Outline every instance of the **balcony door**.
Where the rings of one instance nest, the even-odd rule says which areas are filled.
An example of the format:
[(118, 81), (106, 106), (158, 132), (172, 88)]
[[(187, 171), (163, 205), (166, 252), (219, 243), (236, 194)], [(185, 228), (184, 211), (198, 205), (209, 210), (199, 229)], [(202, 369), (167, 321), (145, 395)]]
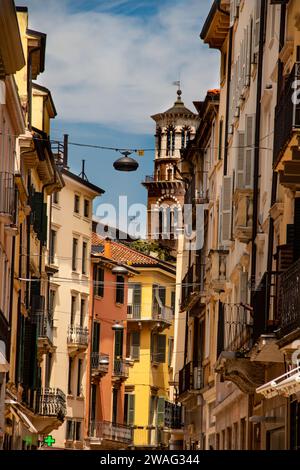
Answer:
[(100, 339), (100, 323), (96, 322), (94, 322), (93, 327), (93, 335), (92, 352), (95, 353), (99, 353)]
[(130, 284), (128, 287), (128, 314), (134, 318), (138, 318), (137, 319), (141, 317), (141, 284)]

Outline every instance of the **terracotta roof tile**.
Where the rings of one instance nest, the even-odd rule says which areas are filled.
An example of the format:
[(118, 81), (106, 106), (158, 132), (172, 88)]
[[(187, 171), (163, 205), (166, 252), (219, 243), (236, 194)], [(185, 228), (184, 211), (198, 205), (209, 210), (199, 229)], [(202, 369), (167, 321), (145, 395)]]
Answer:
[[(110, 259), (117, 262), (126, 264), (139, 265), (159, 265), (160, 260), (144, 254), (127, 246), (120, 243), (114, 241), (110, 241), (111, 250)], [(97, 234), (93, 232), (92, 235), (92, 246), (97, 247), (105, 245), (105, 240)], [(104, 251), (100, 254), (98, 250), (91, 251), (101, 256), (105, 256)]]

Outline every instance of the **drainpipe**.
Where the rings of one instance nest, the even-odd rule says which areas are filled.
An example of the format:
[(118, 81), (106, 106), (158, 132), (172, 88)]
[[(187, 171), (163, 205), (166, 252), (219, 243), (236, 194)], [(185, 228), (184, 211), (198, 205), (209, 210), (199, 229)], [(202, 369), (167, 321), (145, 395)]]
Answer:
[(92, 409), (91, 403), (92, 401), (92, 363), (93, 341), (93, 336), (94, 314), (94, 280), (95, 282), (94, 275), (94, 267), (97, 264), (93, 264), (91, 259), (90, 267), (92, 283), (91, 287), (92, 293), (92, 298), (91, 313), (89, 316), (89, 338), (90, 338), (87, 357), (88, 357), (87, 372), (87, 376), (89, 381), (87, 384), (87, 394), (86, 392), (87, 400), (86, 426), (86, 439), (88, 439), (90, 435), (90, 429)]
[[(258, 210), (259, 192), (259, 168), (260, 146), (260, 134), (261, 112), (261, 96), (262, 90), (263, 68), (264, 40), (264, 35), (267, 9), (266, 11), (266, 0), (261, 0), (260, 23), (259, 53), (257, 71), (257, 86), (256, 109), (255, 136), (254, 172), (253, 197), (253, 218), (252, 243), (251, 280), (255, 282), (256, 276), (256, 255), (257, 249), (255, 241), (257, 236)], [(251, 292), (251, 304), (253, 307), (253, 292)]]
[(224, 150), (224, 164), (223, 171), (225, 176), (227, 175), (228, 153), (228, 139), (229, 117), (229, 113), (231, 105), (230, 101), (231, 81), (231, 67), (232, 61), (233, 39), (233, 27), (231, 27), (229, 33), (228, 59), (227, 70), (227, 81), (226, 102), (226, 106), (225, 127)]
[[(252, 237), (251, 270), (251, 280), (255, 282), (256, 276), (256, 261), (257, 247), (255, 242), (257, 235), (258, 213), (259, 191), (259, 168), (260, 146), (260, 135), (261, 113), (261, 95), (262, 91), (263, 69), (264, 46), (265, 38), (265, 27), (267, 12), (267, 0), (261, 0), (260, 21), (259, 53), (257, 71), (257, 85), (256, 108), (255, 133), (254, 173), (253, 194), (253, 222)], [(253, 442), (252, 427), (249, 422), (247, 439), (248, 441), (248, 450), (252, 450), (253, 446)], [(254, 395), (249, 393), (248, 410), (249, 416), (253, 414)], [(251, 294), (251, 304), (253, 307), (254, 293), (252, 289)]]

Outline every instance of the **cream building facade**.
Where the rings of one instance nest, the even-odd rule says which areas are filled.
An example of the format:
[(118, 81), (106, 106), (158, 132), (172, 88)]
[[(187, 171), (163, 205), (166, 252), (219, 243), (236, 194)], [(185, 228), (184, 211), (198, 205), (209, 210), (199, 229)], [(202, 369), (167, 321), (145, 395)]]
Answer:
[(86, 374), (88, 338), (88, 322), (90, 291), (90, 266), (92, 226), (92, 207), (94, 198), (102, 194), (103, 190), (89, 182), (84, 174), (77, 176), (67, 169), (65, 160), (65, 167), (61, 169), (65, 184), (62, 191), (52, 196), (51, 211), (49, 215), (51, 222), (51, 228), (48, 249), (48, 266), (53, 274), (50, 287), (50, 294), (54, 330), (53, 341), (54, 349), (48, 367), (48, 380), (50, 387), (62, 389), (66, 395), (66, 419), (60, 428), (52, 433), (55, 440), (54, 447), (65, 448), (82, 449), (84, 445), (84, 418), (85, 414)]

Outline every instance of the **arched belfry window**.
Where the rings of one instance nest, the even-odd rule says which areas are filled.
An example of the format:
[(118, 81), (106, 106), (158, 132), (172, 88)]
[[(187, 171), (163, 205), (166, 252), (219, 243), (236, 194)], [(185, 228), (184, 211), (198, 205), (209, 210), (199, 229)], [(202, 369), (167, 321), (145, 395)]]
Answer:
[(175, 136), (176, 134), (175, 127), (171, 125), (167, 129), (167, 155), (172, 157), (175, 151)]
[(157, 141), (157, 152), (159, 158), (161, 155), (162, 138), (162, 130), (159, 126), (157, 129), (156, 135)]
[(191, 128), (188, 126), (184, 126), (181, 131), (181, 148), (183, 149), (186, 147), (190, 140), (191, 136)]

